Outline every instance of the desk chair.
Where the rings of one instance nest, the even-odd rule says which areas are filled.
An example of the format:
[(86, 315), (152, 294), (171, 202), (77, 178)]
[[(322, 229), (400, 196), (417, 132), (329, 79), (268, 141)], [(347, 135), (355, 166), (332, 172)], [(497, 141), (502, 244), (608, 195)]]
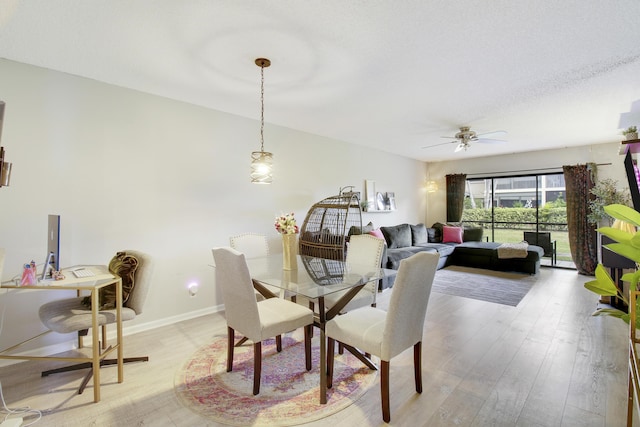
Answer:
[(305, 353), (306, 369), (311, 371), (311, 339), (310, 332), (313, 321), (313, 312), (307, 308), (288, 300), (277, 298), (270, 298), (260, 301), (256, 301), (251, 276), (243, 254), (231, 248), (213, 248), (213, 254), (216, 265), (216, 276), (217, 282), (221, 287), (224, 300), (228, 335), (227, 372), (232, 371), (234, 350), (234, 334), (236, 330), (252, 341), (254, 349), (254, 368), (253, 395), (259, 394), (262, 361), (261, 346), (263, 340), (276, 336), (277, 351), (282, 351), (281, 334), (294, 330), (304, 326)]
[(439, 258), (437, 253), (421, 252), (401, 261), (390, 299), (389, 308), (387, 312), (374, 307), (366, 307), (357, 309), (336, 317), (326, 323), (325, 332), (328, 339), (327, 352), (327, 388), (332, 387), (335, 341), (339, 341), (353, 353), (357, 348), (380, 358), (381, 370), (381, 394), (383, 421), (390, 422), (389, 375), (390, 360), (412, 345), (414, 350), (414, 376), (416, 392), (422, 393), (421, 356), (423, 330), (430, 293)]
[[(79, 297), (56, 300), (43, 304), (38, 311), (41, 322), (49, 329), (62, 334), (74, 332), (78, 332), (78, 349), (83, 347), (82, 337), (86, 336), (92, 324), (91, 309), (84, 303), (85, 297)], [(123, 304), (121, 314), (123, 322), (133, 319), (142, 313), (144, 304), (150, 287), (153, 268), (153, 263), (150, 256), (141, 252), (131, 250), (123, 251), (128, 256), (133, 256), (137, 262), (137, 267), (133, 275), (133, 286), (128, 298)], [(116, 323), (116, 308), (100, 310), (98, 314), (98, 323), (101, 327), (101, 331), (93, 331), (93, 333), (101, 333), (102, 341), (102, 348), (106, 349), (106, 331), (107, 325)], [(51, 374), (89, 368), (88, 372), (80, 386), (78, 394), (82, 393), (93, 374), (92, 364), (88, 362), (63, 367), (42, 372), (43, 377)], [(148, 361), (148, 356), (124, 358), (124, 363)], [(118, 364), (116, 359), (102, 359), (101, 366)], [(132, 284), (123, 276), (123, 294), (126, 286)], [(110, 270), (114, 264), (115, 257), (110, 264)]]

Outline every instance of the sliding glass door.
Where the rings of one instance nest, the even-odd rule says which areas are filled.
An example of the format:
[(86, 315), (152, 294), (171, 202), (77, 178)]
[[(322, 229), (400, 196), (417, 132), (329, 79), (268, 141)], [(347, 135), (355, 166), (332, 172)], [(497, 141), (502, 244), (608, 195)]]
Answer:
[(463, 216), (462, 218), (466, 226), (482, 226), (485, 230), (484, 234), (489, 241), (514, 243), (526, 240), (531, 244), (537, 244), (544, 247), (555, 243), (554, 255), (551, 254), (551, 249), (544, 254), (543, 264), (573, 267), (569, 248), (567, 228), (564, 177), (562, 173), (545, 174), (473, 178), (467, 178)]

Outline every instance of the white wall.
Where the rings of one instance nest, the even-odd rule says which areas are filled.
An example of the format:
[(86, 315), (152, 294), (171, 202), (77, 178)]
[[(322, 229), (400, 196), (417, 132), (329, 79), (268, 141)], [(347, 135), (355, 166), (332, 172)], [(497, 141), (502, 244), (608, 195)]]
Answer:
[(434, 180), (438, 183), (438, 191), (427, 195), (428, 205), (426, 223), (431, 224), (446, 221), (446, 183), (445, 178), (446, 174), (466, 173), (468, 177), (475, 175), (492, 175), (527, 173), (538, 173), (541, 168), (544, 172), (555, 171), (561, 173), (563, 165), (574, 165), (592, 162), (598, 164), (598, 179), (610, 178), (618, 181), (620, 189), (629, 189), (623, 163), (625, 157), (619, 154), (620, 141), (608, 143), (588, 146), (573, 147), (554, 150), (534, 151), (522, 154), (513, 154), (501, 156), (483, 157), (471, 159), (432, 163), (427, 164), (429, 179)]
[[(379, 191), (395, 191), (398, 210), (393, 213), (363, 215), (363, 222), (373, 221), (375, 226), (424, 222), (426, 206), (424, 189), (425, 163), (267, 124), (265, 131), (265, 149), (274, 153), (274, 184), (267, 186), (249, 184), (250, 152), (259, 149), (259, 125), (256, 121), (28, 65), (0, 59), (0, 97), (6, 104), (2, 144), (13, 167), (11, 186), (0, 190), (0, 244), (7, 252), (2, 281), (20, 273), (22, 264), (31, 260), (45, 262), (47, 214), (61, 214), (61, 265), (66, 266), (83, 263), (106, 264), (117, 250), (130, 248), (148, 252), (156, 259), (155, 281), (143, 315), (134, 321), (132, 331), (212, 311), (222, 303), (213, 278), (211, 247), (227, 245), (229, 236), (248, 231), (268, 234), (273, 252), (282, 251), (273, 224), (275, 216), (293, 210), (300, 224), (313, 203), (337, 193), (342, 186), (355, 185), (357, 191), (364, 191), (364, 179), (375, 180)], [(5, 347), (44, 329), (36, 316), (39, 304), (63, 295), (54, 291), (24, 291), (0, 294), (1, 303), (7, 306), (4, 329), (0, 335), (0, 347)], [(201, 283), (199, 294), (192, 299), (185, 288), (191, 280)], [(56, 336), (44, 344), (70, 343), (73, 336)]]

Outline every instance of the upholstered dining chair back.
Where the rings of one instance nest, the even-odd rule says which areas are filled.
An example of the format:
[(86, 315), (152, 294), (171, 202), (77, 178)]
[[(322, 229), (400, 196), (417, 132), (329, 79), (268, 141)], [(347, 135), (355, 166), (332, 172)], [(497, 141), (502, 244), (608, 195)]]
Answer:
[(359, 235), (352, 235), (349, 240), (346, 258), (347, 263), (369, 266), (373, 268), (379, 268), (381, 265), (381, 260), (384, 250), (385, 240), (368, 234), (361, 234)]
[(245, 259), (249, 259), (267, 256), (269, 255), (269, 250), (267, 238), (265, 235), (252, 233), (246, 233), (230, 237), (230, 247), (244, 254)]
[(216, 265), (216, 283), (221, 286), (225, 307), (225, 315), (228, 326), (243, 333), (247, 338), (253, 341), (262, 341), (258, 308), (254, 289), (244, 254), (232, 248), (213, 248), (213, 255)]
[[(349, 240), (346, 258), (346, 263), (360, 267), (370, 267), (372, 270), (381, 268), (381, 260), (384, 252), (385, 240), (368, 234), (362, 234), (360, 235), (352, 235)], [(378, 285), (378, 280), (367, 283), (349, 303), (345, 307), (342, 312), (369, 305), (375, 305)], [(330, 294), (325, 298), (327, 306), (330, 307), (347, 291)], [(370, 271), (362, 271), (361, 273), (365, 274), (370, 273)]]
[(439, 258), (437, 254), (421, 252), (401, 262), (406, 264), (404, 268), (400, 267), (393, 287), (387, 312), (387, 318), (381, 344), (380, 358), (387, 361), (417, 343), (422, 341), (423, 329), (427, 307), (430, 298), (431, 290)]

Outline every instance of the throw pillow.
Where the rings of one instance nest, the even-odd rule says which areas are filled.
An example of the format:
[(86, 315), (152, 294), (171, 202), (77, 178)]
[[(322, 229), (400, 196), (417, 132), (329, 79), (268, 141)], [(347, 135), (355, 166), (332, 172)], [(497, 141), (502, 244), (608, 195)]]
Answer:
[[(124, 252), (118, 252), (112, 259), (109, 264), (109, 271), (113, 274), (122, 278), (122, 301), (123, 305), (127, 302), (135, 284), (135, 275), (138, 265), (138, 261), (135, 257)], [(116, 290), (115, 285), (105, 286), (99, 290), (99, 310), (105, 310), (114, 309), (116, 305)], [(91, 307), (91, 297), (85, 297), (82, 302), (85, 306)]]
[(442, 241), (442, 235), (443, 227), (446, 225), (441, 223), (437, 222), (432, 225), (432, 227), (434, 230), (434, 240), (431, 242), (437, 243), (441, 243)]
[(428, 239), (427, 230), (424, 224), (421, 223), (416, 225), (410, 225), (411, 230), (412, 234), (412, 245), (415, 246), (428, 243)]
[(387, 243), (387, 247), (390, 249), (395, 248), (410, 247), (412, 243), (411, 230), (409, 224), (401, 224), (401, 225), (386, 227), (379, 227), (383, 234)]
[(436, 242), (435, 237), (436, 233), (436, 229), (434, 228), (427, 228), (426, 230), (427, 232), (428, 242), (433, 243), (435, 243)]
[(479, 227), (474, 227), (470, 228), (465, 228), (463, 231), (463, 241), (467, 242), (468, 241), (482, 241), (483, 235), (483, 228)]
[(442, 243), (463, 243), (463, 230), (459, 227), (443, 226), (443, 234)]
[(373, 236), (381, 239), (385, 239), (383, 234), (381, 230), (379, 229), (375, 229), (369, 232), (369, 234)]
[(359, 226), (351, 226), (348, 232), (349, 237), (351, 235), (366, 234), (371, 232), (374, 228), (374, 226), (372, 222), (370, 222), (366, 225), (361, 227)]

